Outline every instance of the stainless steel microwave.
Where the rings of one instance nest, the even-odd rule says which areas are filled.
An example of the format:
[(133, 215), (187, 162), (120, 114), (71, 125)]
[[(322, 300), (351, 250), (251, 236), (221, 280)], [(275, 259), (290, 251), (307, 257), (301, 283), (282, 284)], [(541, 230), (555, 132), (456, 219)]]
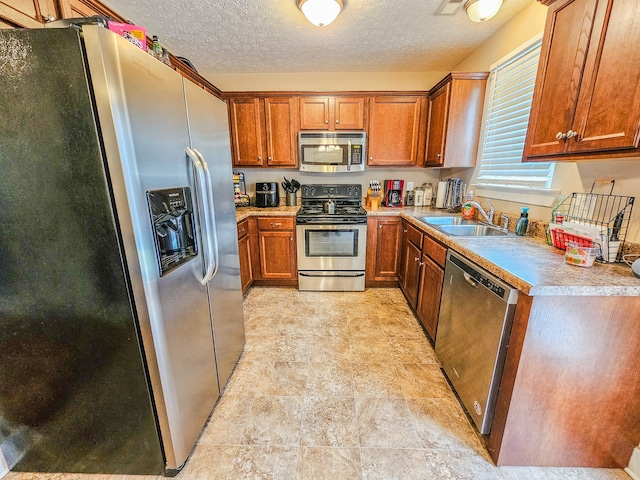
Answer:
[(322, 172), (326, 173), (341, 172), (351, 172), (364, 171), (366, 156), (366, 133), (361, 131), (347, 132), (304, 131), (298, 133), (299, 170), (307, 172)]

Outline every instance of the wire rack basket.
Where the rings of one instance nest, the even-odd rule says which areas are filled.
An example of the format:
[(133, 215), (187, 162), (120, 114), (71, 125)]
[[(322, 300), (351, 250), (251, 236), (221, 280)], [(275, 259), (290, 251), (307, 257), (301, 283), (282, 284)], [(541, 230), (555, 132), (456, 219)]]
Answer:
[[(568, 242), (573, 242), (586, 247), (596, 246), (600, 248), (600, 254), (596, 260), (603, 263), (617, 262), (621, 261), (625, 238), (628, 228), (635, 197), (592, 193), (595, 185), (595, 181), (590, 193), (573, 193), (569, 196), (552, 211), (553, 220), (549, 225), (553, 245), (558, 248), (565, 249)], [(615, 182), (611, 180), (611, 193)]]

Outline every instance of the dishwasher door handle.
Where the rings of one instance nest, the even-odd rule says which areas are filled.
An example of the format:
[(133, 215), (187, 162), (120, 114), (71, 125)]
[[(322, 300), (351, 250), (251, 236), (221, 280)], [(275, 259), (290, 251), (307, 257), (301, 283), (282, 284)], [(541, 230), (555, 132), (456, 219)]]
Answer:
[(470, 285), (475, 288), (477, 288), (479, 284), (479, 282), (475, 280), (472, 276), (465, 272), (463, 272), (464, 278), (466, 282)]

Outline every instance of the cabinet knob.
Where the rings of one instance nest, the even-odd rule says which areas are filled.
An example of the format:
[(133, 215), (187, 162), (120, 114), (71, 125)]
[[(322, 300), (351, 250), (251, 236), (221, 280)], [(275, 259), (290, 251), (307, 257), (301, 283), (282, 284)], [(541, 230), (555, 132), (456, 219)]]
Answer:
[(409, 231), (407, 229), (403, 229), (403, 233), (407, 233)]
[(379, 225), (379, 229), (383, 228), (383, 225)]
[(258, 156), (258, 160), (261, 161), (261, 156)]
[(272, 158), (271, 156), (268, 156), (268, 159), (269, 161), (273, 159)]
[(43, 16), (43, 20), (45, 23), (49, 23), (54, 21), (55, 19), (56, 18), (52, 15), (51, 14)]
[(329, 123), (327, 118), (326, 120), (325, 118), (325, 124), (328, 124)]
[(437, 155), (438, 158), (441, 158), (442, 156), (441, 152), (440, 154), (439, 152)]
[(414, 261), (417, 261), (415, 262), (419, 261), (419, 257), (414, 257)]
[(271, 224), (273, 228), (274, 227), (280, 226), (283, 224), (279, 222), (275, 222)]
[(569, 130), (566, 135), (566, 138), (569, 139), (570, 139), (577, 136), (578, 134), (577, 132), (570, 130)]
[(562, 132), (558, 132), (556, 135), (556, 139), (558, 140), (562, 140), (566, 138), (568, 136)]
[(425, 262), (420, 262), (419, 265), (421, 268), (424, 264), (425, 266)]
[(369, 160), (372, 161), (373, 159), (373, 157), (369, 157)]
[(335, 123), (338, 124), (339, 124), (339, 120), (335, 120)]

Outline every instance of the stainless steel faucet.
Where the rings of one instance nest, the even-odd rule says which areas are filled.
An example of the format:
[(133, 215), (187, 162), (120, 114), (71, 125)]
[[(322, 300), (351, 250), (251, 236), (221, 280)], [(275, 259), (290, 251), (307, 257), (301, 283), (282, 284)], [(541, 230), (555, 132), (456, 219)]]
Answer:
[(485, 211), (481, 205), (475, 201), (472, 201), (466, 202), (478, 208), (480, 214), (483, 216), (487, 223), (492, 224), (493, 224), (493, 218), (495, 211), (495, 210), (489, 199), (487, 199), (487, 203), (489, 204), (489, 210), (490, 211), (486, 212)]

